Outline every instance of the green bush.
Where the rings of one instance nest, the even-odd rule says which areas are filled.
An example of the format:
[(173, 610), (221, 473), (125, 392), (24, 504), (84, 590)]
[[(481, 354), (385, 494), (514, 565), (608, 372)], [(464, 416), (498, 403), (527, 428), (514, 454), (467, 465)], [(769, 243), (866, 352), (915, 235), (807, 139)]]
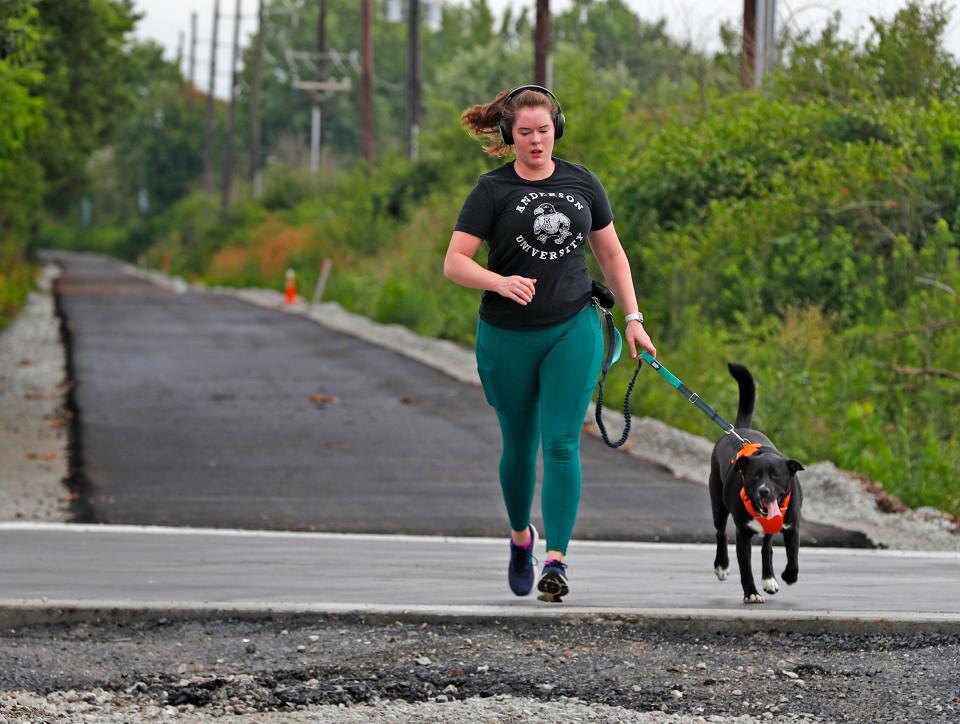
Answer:
[(302, 171), (278, 164), (274, 164), (268, 167), (266, 174), (265, 187), (259, 201), (265, 209), (273, 211), (294, 209), (309, 197), (314, 192), (315, 184), (311, 176)]
[(9, 244), (0, 244), (0, 331), (12, 322), (16, 314), (25, 302), (27, 297), (34, 287), (34, 277), (37, 268), (24, 258), (21, 250), (14, 245)]

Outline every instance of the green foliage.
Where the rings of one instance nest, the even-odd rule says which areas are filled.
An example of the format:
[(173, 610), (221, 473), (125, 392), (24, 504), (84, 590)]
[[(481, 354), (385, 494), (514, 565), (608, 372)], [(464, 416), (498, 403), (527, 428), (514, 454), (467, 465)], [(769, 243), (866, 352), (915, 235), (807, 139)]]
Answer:
[(17, 174), (21, 163), (27, 162), (25, 151), (30, 140), (43, 129), (43, 101), (34, 95), (44, 78), (36, 63), (36, 52), (40, 35), (36, 8), (31, 0), (11, 0), (0, 5), (0, 187)]
[(281, 165), (273, 165), (267, 171), (264, 191), (259, 202), (269, 211), (294, 209), (309, 197), (315, 186), (311, 178), (305, 174), (287, 166)]
[[(293, 80), (326, 78), (351, 81), (351, 91), (331, 93), (323, 100), (323, 135), (326, 163), (337, 168), (348, 165), (360, 155), (359, 91), (361, 82), (358, 64), (347, 57), (348, 50), (360, 47), (360, 5), (353, 0), (328, 0), (326, 47), (338, 53), (320, 69), (290, 58), (286, 49), (311, 50), (317, 45), (318, 4), (273, 0), (269, 4), (270, 23), (264, 35), (261, 107), (264, 153), (291, 165), (302, 164), (304, 139), (309, 135), (312, 95), (293, 88)], [(614, 97), (625, 91), (637, 106), (644, 101), (650, 105), (679, 100), (706, 81), (708, 58), (667, 36), (665, 19), (649, 22), (640, 19), (622, 0), (579, 0), (573, 7), (554, 16), (555, 86), (566, 102), (569, 83), (590, 85), (596, 70), (606, 77), (599, 87), (613, 89)], [(529, 7), (509, 7), (497, 23), (487, 0), (444, 4), (439, 28), (421, 26), (422, 121), (421, 150), (437, 139), (435, 134), (466, 106), (492, 99), (499, 90), (532, 81), (532, 19)], [(381, 3), (375, 3), (373, 28), (375, 52), (374, 110), (378, 157), (388, 157), (406, 151), (404, 83), (406, 79), (406, 22), (388, 22)], [(243, 128), (249, 120), (253, 63), (247, 62), (242, 77), (238, 110)], [(587, 60), (576, 76), (563, 73), (561, 55), (576, 50)]]
[(437, 308), (436, 301), (428, 290), (417, 288), (416, 282), (403, 277), (391, 276), (384, 283), (379, 292), (378, 304), (375, 309), (375, 318), (387, 323), (395, 323), (415, 328)]
[(955, 59), (941, 45), (950, 20), (950, 11), (943, 2), (937, 1), (928, 6), (918, 2), (911, 2), (890, 20), (872, 18), (873, 34), (865, 46), (865, 67), (874, 74), (879, 91), (885, 98), (945, 98), (954, 96), (960, 88), (960, 70)]
[(83, 181), (83, 169), (87, 156), (101, 145), (109, 141), (118, 121), (131, 106), (133, 74), (136, 70), (125, 51), (127, 35), (133, 31), (135, 16), (131, 4), (120, 0), (37, 0), (40, 25), (45, 41), (41, 60), (44, 77), (42, 90), (48, 129), (37, 141), (34, 151), (44, 167), (48, 182), (48, 199), (56, 208), (64, 208), (74, 190)]
[(39, 166), (30, 154), (30, 145), (44, 130), (44, 103), (36, 94), (44, 79), (36, 58), (41, 36), (35, 3), (31, 0), (8, 0), (0, 4), (0, 330), (7, 325), (24, 302), (33, 284), (34, 266), (27, 261), (30, 235), (38, 221), (43, 188), (43, 181)]
[[(128, 198), (132, 198), (131, 189), (141, 190), (147, 194), (149, 213), (156, 213), (188, 194), (202, 170), (202, 147), (205, 122), (205, 99), (184, 85), (174, 66), (162, 59), (162, 51), (159, 46), (150, 43), (133, 46), (130, 51), (131, 62), (140, 67), (138, 75), (142, 77), (134, 105), (119, 126), (112, 147), (118, 167), (118, 176)], [(126, 208), (124, 216), (133, 216), (133, 209)]]
[[(43, 128), (43, 101), (32, 94), (42, 81), (43, 76), (32, 63), (17, 60), (26, 56), (26, 51), (16, 48), (9, 55), (0, 58), (0, 183), (4, 182), (15, 173), (24, 151), (32, 136)], [(10, 43), (17, 42), (30, 43), (29, 37), (16, 40), (10, 39)]]
[(11, 244), (2, 244), (0, 248), (0, 332), (14, 319), (17, 311), (21, 308), (34, 285), (33, 281), (35, 270), (33, 265), (25, 263), (20, 249)]
[[(633, 12), (624, 0), (576, 0), (568, 10), (559, 14), (552, 23), (556, 43), (568, 44), (586, 51), (592, 65), (597, 69), (620, 71), (620, 86), (648, 98), (660, 98), (664, 81), (668, 81), (675, 91), (684, 89), (689, 81), (693, 81), (704, 60), (689, 47), (680, 44), (666, 33), (666, 17), (650, 23)], [(678, 93), (672, 100), (680, 100)]]
[(952, 11), (940, 1), (930, 3), (910, 2), (890, 19), (871, 18), (872, 31), (862, 46), (841, 37), (839, 12), (826, 26), (817, 40), (811, 42), (808, 33), (789, 39), (786, 47), (788, 62), (774, 80), (777, 92), (794, 98), (813, 96), (844, 103), (867, 98), (912, 98), (925, 100), (955, 96), (960, 87), (960, 71), (955, 58), (944, 49), (943, 42)]
[[(665, 363), (681, 360), (693, 389), (736, 393), (722, 367), (727, 359), (748, 363), (760, 384), (758, 424), (800, 459), (832, 459), (843, 466), (866, 473), (912, 504), (932, 504), (957, 512), (958, 372), (956, 321), (958, 235), (948, 220), (956, 219), (958, 101), (887, 100), (847, 106), (763, 99), (750, 95), (716, 103), (696, 124), (667, 126), (636, 151), (635, 162), (624, 167), (612, 195), (639, 289), (651, 291), (642, 302)], [(667, 388), (639, 396), (637, 406), (703, 433), (709, 424), (670, 396)], [(718, 410), (734, 410), (736, 400), (721, 394)], [(897, 345), (879, 343), (895, 334)]]

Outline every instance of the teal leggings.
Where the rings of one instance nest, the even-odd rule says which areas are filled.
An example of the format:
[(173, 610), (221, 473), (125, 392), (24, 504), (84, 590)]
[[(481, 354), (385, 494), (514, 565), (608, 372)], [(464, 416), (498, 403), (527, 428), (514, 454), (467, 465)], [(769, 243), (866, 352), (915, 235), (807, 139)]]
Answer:
[(505, 329), (478, 321), (476, 350), (478, 369), (487, 401), (495, 408), (502, 434), (503, 450), (499, 468), (500, 482), (511, 527), (514, 531), (524, 531), (529, 524), (536, 480), (538, 447), (542, 435), (544, 468), (542, 491), (542, 510), (547, 548), (565, 553), (574, 527), (581, 490), (580, 437), (585, 415), (600, 368), (603, 354), (603, 340), (597, 313), (592, 306), (587, 306), (571, 319), (551, 327), (525, 330)]

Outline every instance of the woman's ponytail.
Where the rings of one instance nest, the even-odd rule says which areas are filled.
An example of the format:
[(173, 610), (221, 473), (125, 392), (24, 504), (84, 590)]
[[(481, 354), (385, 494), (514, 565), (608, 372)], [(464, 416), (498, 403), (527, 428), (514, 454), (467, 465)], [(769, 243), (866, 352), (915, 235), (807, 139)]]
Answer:
[(488, 154), (495, 156), (504, 156), (509, 154), (511, 148), (502, 142), (499, 125), (504, 113), (504, 100), (509, 93), (509, 89), (499, 93), (492, 102), (485, 104), (477, 104), (465, 110), (461, 115), (461, 123), (474, 138), (485, 142), (484, 149)]

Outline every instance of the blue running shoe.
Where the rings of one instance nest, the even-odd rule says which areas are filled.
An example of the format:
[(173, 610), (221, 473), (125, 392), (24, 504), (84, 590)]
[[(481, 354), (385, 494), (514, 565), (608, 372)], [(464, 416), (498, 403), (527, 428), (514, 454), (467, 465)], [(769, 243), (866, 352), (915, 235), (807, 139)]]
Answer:
[(531, 538), (527, 546), (519, 546), (510, 541), (510, 562), (508, 568), (508, 580), (510, 588), (515, 595), (522, 596), (529, 594), (533, 586), (535, 575), (535, 566), (536, 560), (533, 556), (534, 549), (537, 539), (537, 532), (532, 523), (529, 527)]
[(562, 598), (569, 593), (569, 587), (566, 575), (566, 565), (557, 559), (549, 559), (544, 565), (537, 587), (540, 592), (539, 600), (556, 603), (560, 603)]

